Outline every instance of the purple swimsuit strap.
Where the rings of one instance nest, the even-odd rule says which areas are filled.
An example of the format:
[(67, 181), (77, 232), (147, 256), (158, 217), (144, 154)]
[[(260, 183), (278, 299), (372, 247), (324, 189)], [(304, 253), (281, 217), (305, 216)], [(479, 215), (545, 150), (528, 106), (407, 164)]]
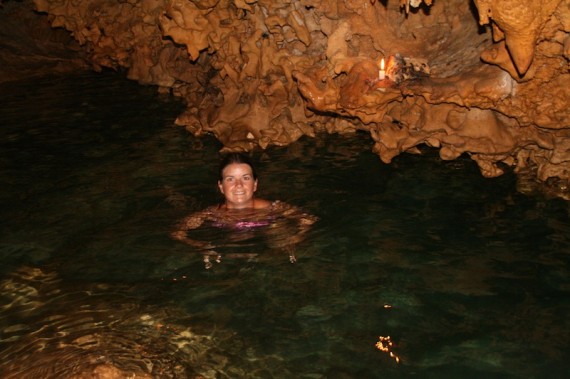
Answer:
[(239, 221), (234, 223), (217, 221), (211, 224), (215, 227), (220, 228), (246, 229), (248, 229), (267, 226), (271, 224), (271, 220), (257, 220), (255, 221)]
[(238, 222), (233, 226), (236, 228), (241, 229), (252, 228), (271, 225), (269, 220), (261, 220), (259, 221), (242, 221)]

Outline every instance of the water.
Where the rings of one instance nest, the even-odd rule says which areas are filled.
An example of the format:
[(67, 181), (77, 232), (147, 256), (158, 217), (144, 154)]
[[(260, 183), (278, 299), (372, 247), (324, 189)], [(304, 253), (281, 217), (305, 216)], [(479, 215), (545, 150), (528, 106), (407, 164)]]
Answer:
[(259, 238), (245, 245), (254, 256), (231, 257), (234, 245), (222, 246), (224, 259), (207, 270), (198, 251), (169, 238), (169, 233), (179, 218), (219, 201), (216, 186), (219, 143), (210, 136), (195, 138), (173, 122), (184, 107), (177, 100), (108, 72), (3, 84), (0, 90), (0, 176), (1, 239), (0, 244), (0, 374), (2, 378), (69, 378), (102, 372), (119, 377), (137, 373), (137, 377), (178, 378), (562, 378), (570, 376), (570, 330), (567, 318), (570, 310), (570, 209), (567, 201), (517, 193), (515, 178), (510, 174), (486, 180), (468, 158), (443, 163), (432, 150), (422, 156), (402, 155), (386, 166), (372, 152), (368, 135), (324, 136), (253, 154), (260, 173), (259, 197), (295, 203), (320, 219), (296, 247), (297, 263), (291, 264), (287, 256)]

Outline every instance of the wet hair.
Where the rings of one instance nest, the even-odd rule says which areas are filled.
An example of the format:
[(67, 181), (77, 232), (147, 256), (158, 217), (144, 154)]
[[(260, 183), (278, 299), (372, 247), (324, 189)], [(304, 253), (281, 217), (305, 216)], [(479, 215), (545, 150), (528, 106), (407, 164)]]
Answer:
[(246, 164), (251, 167), (252, 173), (254, 180), (257, 180), (257, 176), (255, 168), (249, 156), (243, 153), (228, 153), (223, 156), (220, 163), (219, 174), (219, 180), (222, 181), (223, 179), (223, 170), (231, 164)]

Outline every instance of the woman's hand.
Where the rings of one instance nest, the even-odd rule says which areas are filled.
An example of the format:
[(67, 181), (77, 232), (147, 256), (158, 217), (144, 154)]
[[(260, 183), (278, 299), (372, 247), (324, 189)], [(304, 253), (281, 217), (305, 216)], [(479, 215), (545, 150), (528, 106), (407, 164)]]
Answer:
[(178, 230), (171, 233), (171, 237), (176, 240), (180, 241), (197, 248), (201, 250), (212, 250), (217, 247), (211, 243), (207, 241), (201, 241), (192, 239), (187, 236), (187, 232), (182, 230)]

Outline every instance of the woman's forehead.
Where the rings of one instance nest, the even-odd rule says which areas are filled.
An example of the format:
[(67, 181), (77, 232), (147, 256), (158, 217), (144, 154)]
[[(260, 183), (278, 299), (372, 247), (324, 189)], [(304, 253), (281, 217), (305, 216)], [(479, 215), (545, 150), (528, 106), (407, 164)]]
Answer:
[(222, 172), (223, 176), (227, 176), (248, 175), (252, 175), (252, 169), (248, 164), (244, 163), (232, 163), (225, 167)]

